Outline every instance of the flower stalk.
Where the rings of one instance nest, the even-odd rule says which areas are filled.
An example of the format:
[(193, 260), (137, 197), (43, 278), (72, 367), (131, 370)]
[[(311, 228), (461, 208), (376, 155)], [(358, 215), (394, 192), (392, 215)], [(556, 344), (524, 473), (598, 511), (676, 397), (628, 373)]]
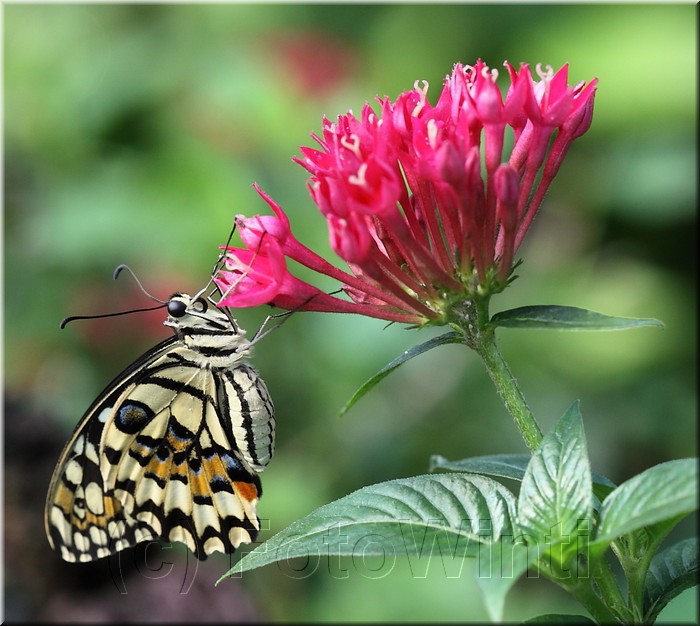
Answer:
[(529, 450), (533, 452), (538, 448), (542, 440), (543, 435), (516, 381), (498, 347), (493, 332), (485, 333), (485, 339), (475, 349), (483, 361), (500, 397), (513, 418)]
[(466, 345), (473, 349), (481, 358), (494, 385), (506, 408), (513, 418), (530, 452), (534, 453), (541, 443), (543, 435), (518, 385), (517, 381), (512, 373), (497, 344), (493, 326), (489, 323), (488, 296), (463, 303), (455, 310), (459, 321), (452, 324), (454, 328), (463, 334)]

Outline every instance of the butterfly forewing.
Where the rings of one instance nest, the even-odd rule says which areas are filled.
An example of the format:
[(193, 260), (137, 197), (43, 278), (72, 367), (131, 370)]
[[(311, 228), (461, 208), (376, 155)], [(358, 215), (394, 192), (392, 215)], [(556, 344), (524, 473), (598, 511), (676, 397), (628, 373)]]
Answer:
[(214, 552), (232, 553), (240, 543), (254, 541), (260, 526), (255, 508), (262, 491), (258, 475), (270, 459), (274, 443), (274, 410), (267, 389), (253, 368), (241, 360), (251, 351), (240, 330), (217, 308), (207, 314), (189, 315), (167, 323), (175, 328), (177, 336), (152, 349), (108, 386), (81, 421), (58, 463), (47, 499), (46, 524), (50, 542), (69, 561), (85, 561), (101, 558), (142, 541), (159, 539), (183, 542), (201, 559)]

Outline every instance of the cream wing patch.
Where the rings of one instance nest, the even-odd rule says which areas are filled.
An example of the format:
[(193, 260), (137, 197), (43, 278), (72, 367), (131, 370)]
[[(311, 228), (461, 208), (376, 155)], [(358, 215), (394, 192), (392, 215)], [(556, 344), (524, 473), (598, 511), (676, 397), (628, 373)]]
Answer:
[(103, 557), (140, 542), (158, 539), (183, 542), (201, 559), (214, 552), (232, 553), (240, 543), (255, 539), (259, 526), (256, 508), (262, 489), (254, 468), (269, 461), (274, 440), (273, 407), (264, 385), (252, 368), (243, 363), (229, 369), (212, 369), (201, 366), (201, 357), (192, 358), (190, 350), (177, 341), (162, 343), (107, 388), (82, 420), (58, 464), (47, 499), (46, 522), (48, 539), (68, 561), (88, 561)]

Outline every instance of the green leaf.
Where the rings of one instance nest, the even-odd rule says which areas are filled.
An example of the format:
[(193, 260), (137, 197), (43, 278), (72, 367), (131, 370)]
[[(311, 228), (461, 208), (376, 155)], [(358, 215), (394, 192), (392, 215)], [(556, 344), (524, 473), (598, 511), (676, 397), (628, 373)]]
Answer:
[(699, 561), (697, 537), (693, 537), (681, 541), (654, 556), (645, 580), (644, 601), (645, 623), (654, 623), (658, 615), (669, 602), (683, 591), (698, 584)]
[(575, 547), (576, 541), (571, 541), (572, 536), (580, 534), (580, 523), (590, 523), (593, 508), (592, 481), (581, 414), (577, 400), (561, 418), (553, 431), (547, 434), (527, 467), (519, 496), (517, 521), (520, 528), (534, 539), (534, 543), (551, 544), (560, 540), (571, 543), (571, 549)]
[(455, 331), (450, 331), (440, 336), (431, 339), (407, 350), (376, 373), (359, 388), (341, 410), (339, 416), (341, 417), (362, 397), (385, 377), (405, 362), (425, 352), (442, 345), (453, 343), (463, 343), (463, 336)]
[(498, 327), (568, 330), (591, 330), (595, 331), (612, 330), (619, 330), (644, 326), (664, 327), (663, 323), (658, 320), (650, 318), (630, 318), (612, 316), (576, 307), (552, 305), (536, 305), (516, 308), (496, 313), (491, 319), (491, 324)]
[(697, 488), (698, 468), (696, 459), (689, 458), (669, 461), (650, 468), (620, 485), (604, 500), (599, 524), (594, 543), (601, 547), (618, 537), (644, 527), (690, 513), (697, 508)]
[(523, 623), (548, 624), (563, 624), (567, 623), (586, 624), (594, 624), (598, 623), (587, 617), (582, 615), (564, 614), (545, 614), (543, 615), (537, 616), (524, 621)]
[(469, 472), (511, 479), (521, 481), (531, 457), (527, 454), (498, 454), (464, 458), (456, 461), (451, 461), (440, 455), (433, 455), (430, 460), (430, 471), (443, 470), (461, 472)]
[(530, 550), (522, 543), (514, 543), (506, 541), (502, 541), (494, 543), (482, 544), (479, 549), (478, 559), (474, 569), (477, 583), (483, 595), (486, 609), (491, 621), (499, 623), (502, 619), (506, 595), (519, 578), (536, 559), (538, 554), (536, 550)]
[(503, 535), (512, 538), (515, 496), (500, 483), (486, 477), (463, 474), (437, 474), (394, 480), (366, 487), (318, 509), (287, 527), (243, 557), (225, 577), (272, 563), (301, 557), (341, 555), (354, 557), (379, 556), (390, 558), (406, 555), (414, 572), (419, 578), (431, 559), (440, 561), (444, 567), (466, 557), (474, 557), (481, 543), (499, 541)]
[[(527, 454), (498, 454), (473, 457), (451, 461), (440, 455), (433, 455), (430, 460), (430, 471), (440, 470), (476, 473), (521, 481), (531, 457)], [(593, 488), (594, 494), (602, 501), (617, 486), (604, 476), (592, 472)]]

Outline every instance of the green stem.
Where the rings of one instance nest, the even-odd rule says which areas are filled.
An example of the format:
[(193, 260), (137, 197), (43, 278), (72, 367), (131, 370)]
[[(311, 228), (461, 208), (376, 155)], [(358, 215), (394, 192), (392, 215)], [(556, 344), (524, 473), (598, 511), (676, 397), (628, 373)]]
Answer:
[[(454, 310), (457, 320), (452, 325), (462, 333), (465, 339), (465, 343), (479, 354), (495, 386), (507, 409), (514, 419), (528, 448), (534, 454), (542, 442), (543, 435), (507, 363), (499, 350), (495, 336), (495, 329), (489, 324), (488, 297), (464, 302)], [(593, 578), (580, 581), (572, 585), (561, 585), (582, 604), (599, 623), (619, 623), (620, 619), (628, 621), (630, 613), (617, 583), (607, 563), (600, 561), (594, 567)], [(594, 587), (594, 582), (601, 595), (599, 596)], [(558, 582), (555, 576), (553, 581)]]
[(617, 616), (595, 592), (591, 583), (564, 588), (568, 591), (587, 609), (595, 621), (601, 624), (615, 624), (620, 622)]
[[(513, 417), (525, 441), (533, 454), (539, 446), (543, 436), (515, 380), (497, 345), (493, 330), (487, 329), (473, 345), (486, 365), (489, 374), (506, 406)], [(607, 562), (601, 561), (594, 566), (593, 579), (600, 590), (602, 598), (597, 595), (589, 580), (568, 589), (599, 623), (617, 622), (620, 616), (629, 617), (629, 610)]]
[(496, 342), (494, 328), (490, 325), (488, 308), (489, 298), (487, 296), (462, 302), (454, 311), (458, 321), (452, 325), (464, 335), (466, 344), (477, 352), (483, 361), (492, 380), (507, 409), (514, 419), (528, 448), (533, 454), (541, 443), (543, 435), (519, 388), (516, 380), (500, 352)]
[(625, 622), (635, 622), (617, 582), (611, 570), (610, 565), (603, 555), (595, 564), (592, 571), (593, 577), (599, 589), (605, 603), (617, 616), (621, 616)]
[(514, 419), (526, 444), (532, 453), (536, 451), (542, 441), (543, 435), (519, 387), (515, 378), (511, 372), (498, 347), (492, 331), (483, 335), (482, 340), (474, 347), (481, 357), (493, 382), (506, 407)]
[(535, 565), (538, 571), (575, 598), (581, 605), (585, 607), (596, 622), (603, 624), (636, 623), (629, 618), (629, 612), (626, 607), (621, 592), (610, 571), (606, 562), (595, 564), (592, 572), (593, 576), (578, 576), (572, 577), (570, 571), (563, 571), (557, 562), (549, 558), (545, 563), (541, 561)]

